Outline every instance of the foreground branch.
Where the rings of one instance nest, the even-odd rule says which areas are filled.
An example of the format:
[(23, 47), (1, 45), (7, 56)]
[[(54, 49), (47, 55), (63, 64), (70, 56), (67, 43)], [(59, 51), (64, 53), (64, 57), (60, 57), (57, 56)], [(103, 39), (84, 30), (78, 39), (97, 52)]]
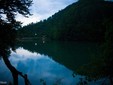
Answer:
[(18, 77), (19, 75), (24, 78), (25, 85), (31, 85), (27, 77), (27, 74), (23, 75), (21, 71), (20, 73), (14, 66), (12, 66), (9, 60), (7, 55), (5, 53), (3, 56), (3, 59), (6, 65), (11, 72), (13, 77), (13, 83), (14, 85), (18, 85)]

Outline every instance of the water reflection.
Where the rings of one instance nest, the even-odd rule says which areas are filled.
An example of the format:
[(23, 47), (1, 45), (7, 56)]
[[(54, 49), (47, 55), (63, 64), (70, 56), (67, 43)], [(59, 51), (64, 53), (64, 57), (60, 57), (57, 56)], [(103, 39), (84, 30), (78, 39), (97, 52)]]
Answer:
[[(10, 58), (9, 58), (11, 62), (18, 70), (23, 72), (24, 73), (28, 74), (28, 77), (32, 85), (42, 85), (43, 81), (44, 82), (48, 85), (76, 85), (77, 82), (79, 82), (79, 78), (82, 76), (77, 75), (74, 77), (72, 76), (73, 72), (73, 71), (70, 70), (64, 66), (54, 61), (50, 56), (38, 53), (34, 52), (31, 52), (27, 50), (22, 48), (23, 47), (19, 47), (16, 51), (16, 53), (14, 52), (12, 52)], [(0, 75), (3, 75), (1, 76), (0, 77), (0, 81), (9, 81), (7, 82), (11, 81), (12, 77), (11, 79), (11, 75), (10, 73), (4, 64), (2, 60), (1, 59), (0, 66)], [(23, 85), (24, 83), (22, 79), (20, 77), (19, 80), (20, 85)]]
[[(23, 42), (18, 44), (17, 47), (22, 46), (24, 48), (29, 50), (33, 52), (39, 52), (40, 54), (44, 54), (51, 58), (52, 56), (52, 59), (61, 64), (74, 71), (76, 71), (76, 69), (80, 66), (84, 64), (88, 64), (86, 63), (90, 62), (90, 60), (92, 56), (92, 55), (94, 52), (97, 56), (96, 52), (100, 52), (96, 49), (98, 48), (98, 44), (94, 43), (85, 43), (81, 42), (83, 43), (77, 42), (58, 42), (54, 41), (50, 42), (49, 41), (45, 43), (44, 43), (37, 41), (33, 41), (31, 42)], [(34, 44), (37, 43), (37, 45)]]

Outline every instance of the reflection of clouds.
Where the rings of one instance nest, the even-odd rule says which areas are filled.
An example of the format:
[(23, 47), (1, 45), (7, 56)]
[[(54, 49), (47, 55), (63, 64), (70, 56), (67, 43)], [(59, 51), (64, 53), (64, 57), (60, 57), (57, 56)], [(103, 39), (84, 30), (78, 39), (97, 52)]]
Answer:
[[(31, 60), (35, 60), (40, 59), (44, 57), (45, 56), (38, 53), (34, 52), (33, 53), (29, 51), (22, 48), (23, 47), (18, 47), (20, 48), (16, 49), (16, 52), (14, 52), (12, 51), (10, 58), (12, 64), (16, 67), (17, 67), (17, 64), (21, 62), (24, 63), (24, 64), (26, 67), (28, 63), (29, 64)], [(35, 61), (32, 61), (32, 65), (33, 63)]]
[[(16, 52), (17, 53), (13, 52), (11, 54), (10, 60), (11, 62), (18, 70), (28, 74), (28, 77), (32, 85), (40, 85), (40, 79), (44, 79), (42, 80), (46, 81), (47, 85), (76, 85), (80, 80), (81, 76), (79, 75), (77, 75), (73, 78), (72, 74), (74, 73), (68, 69), (64, 66), (56, 62), (47, 56), (39, 54), (40, 53), (33, 52), (33, 53), (29, 51), (22, 48), (18, 48), (16, 51)], [(11, 73), (10, 72), (5, 65), (3, 61), (4, 60), (0, 60), (0, 81), (12, 81)], [(92, 83), (88, 85), (100, 85), (101, 80), (100, 82), (98, 81), (94, 83), (95, 82), (90, 82)], [(25, 84), (22, 84), (22, 80), (19, 81), (20, 85), (23, 85)], [(84, 78), (83, 75), (82, 78)]]
[(36, 83), (33, 83), (33, 85), (36, 85), (40, 82), (36, 82), (39, 81), (40, 79), (44, 79), (48, 84), (49, 85), (53, 85), (53, 83), (58, 82), (56, 81), (60, 79), (60, 83), (62, 83), (64, 85), (69, 85), (74, 82), (75, 82), (75, 78), (72, 77), (72, 71), (71, 71), (64, 66), (56, 62), (47, 56), (39, 54), (40, 53), (33, 52), (33, 53), (20, 47), (20, 48), (17, 49), (15, 54), (15, 52), (10, 53), (12, 54), (11, 55), (10, 59), (12, 63), (18, 70), (24, 72), (22, 73), (27, 73), (30, 80), (33, 80), (31, 81)]
[(17, 49), (15, 54), (15, 52), (13, 52), (12, 51), (11, 56), (18, 56), (15, 58), (20, 57), (18, 58), (22, 60), (29, 59), (37, 59), (43, 57), (43, 56), (35, 52), (33, 52), (33, 53), (29, 51), (24, 49), (21, 47)]

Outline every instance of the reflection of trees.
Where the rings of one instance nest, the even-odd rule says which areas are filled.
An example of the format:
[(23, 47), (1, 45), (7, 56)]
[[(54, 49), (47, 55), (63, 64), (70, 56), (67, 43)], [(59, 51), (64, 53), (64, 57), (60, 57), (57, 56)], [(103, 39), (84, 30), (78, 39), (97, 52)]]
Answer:
[(106, 29), (105, 36), (105, 41), (102, 43), (100, 49), (101, 47), (101, 51), (98, 56), (96, 55), (94, 55), (93, 60), (88, 64), (81, 66), (77, 71), (78, 73), (88, 76), (89, 78), (96, 79), (106, 78), (107, 80), (107, 77), (110, 81), (111, 85), (113, 85), (113, 23), (111, 21), (107, 20), (104, 24), (107, 30)]
[[(9, 54), (10, 56), (11, 49), (14, 50), (14, 46), (16, 35), (16, 29), (20, 26), (20, 22), (16, 21), (15, 16), (17, 15), (15, 14), (20, 14), (26, 16), (27, 18), (27, 15), (30, 15), (29, 10), (30, 9), (28, 9), (32, 2), (31, 0), (0, 0), (0, 55), (1, 57), (4, 61), (6, 65), (11, 72), (13, 77), (13, 81), (14, 85), (18, 85), (18, 75), (19, 75), (25, 79), (25, 81), (28, 81), (27, 76), (24, 75), (20, 72), (13, 66), (11, 64), (8, 58)], [(26, 85), (28, 85), (27, 83)]]

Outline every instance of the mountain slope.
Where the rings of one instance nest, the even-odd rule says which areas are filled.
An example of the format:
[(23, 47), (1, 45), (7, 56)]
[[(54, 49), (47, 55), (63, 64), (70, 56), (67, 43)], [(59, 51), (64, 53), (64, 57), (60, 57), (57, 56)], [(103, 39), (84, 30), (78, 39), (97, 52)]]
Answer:
[[(108, 28), (106, 28), (109, 23), (112, 22), (113, 22), (113, 2), (111, 2), (100, 0), (94, 0), (96, 1), (90, 0), (81, 0), (75, 3), (74, 3), (63, 10), (60, 11), (47, 19), (48, 20), (40, 21), (39, 23), (31, 24), (27, 26), (23, 27), (25, 28), (19, 31), (20, 35), (24, 37), (27, 36), (34, 36), (34, 35), (36, 32), (38, 37), (46, 36), (48, 38), (55, 40), (65, 40), (70, 41), (68, 40), (77, 41), (103, 41), (105, 33)], [(23, 30), (25, 32), (22, 34)]]

